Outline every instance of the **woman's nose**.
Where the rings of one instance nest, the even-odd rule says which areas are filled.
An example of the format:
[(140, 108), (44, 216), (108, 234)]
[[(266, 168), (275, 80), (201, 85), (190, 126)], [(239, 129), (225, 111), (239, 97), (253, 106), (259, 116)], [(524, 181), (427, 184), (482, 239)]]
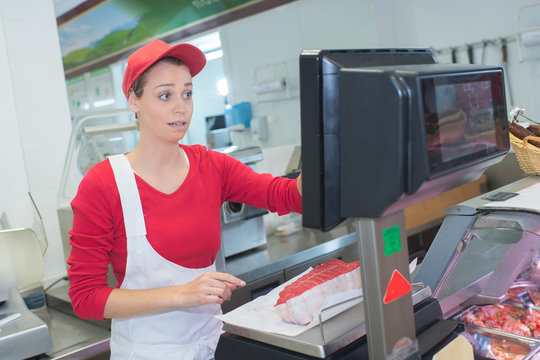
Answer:
[(182, 96), (178, 96), (175, 98), (174, 107), (174, 111), (177, 113), (184, 113), (186, 110), (186, 105)]

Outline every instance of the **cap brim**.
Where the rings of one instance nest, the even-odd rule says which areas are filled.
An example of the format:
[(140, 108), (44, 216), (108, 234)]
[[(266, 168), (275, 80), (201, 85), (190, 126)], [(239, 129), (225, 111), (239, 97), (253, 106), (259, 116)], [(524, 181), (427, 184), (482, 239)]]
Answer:
[(156, 61), (162, 58), (171, 56), (179, 59), (183, 61), (190, 70), (192, 77), (196, 76), (204, 67), (206, 64), (206, 57), (202, 51), (196, 47), (189, 44), (183, 43), (171, 47), (170, 49), (165, 52), (154, 61)]

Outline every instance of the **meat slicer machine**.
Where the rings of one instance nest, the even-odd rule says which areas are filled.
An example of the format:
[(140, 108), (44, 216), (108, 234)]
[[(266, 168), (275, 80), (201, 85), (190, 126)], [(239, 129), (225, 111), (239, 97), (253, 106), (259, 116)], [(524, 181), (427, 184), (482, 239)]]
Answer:
[[(136, 122), (130, 109), (119, 109), (89, 114), (78, 119), (73, 127), (63, 168), (57, 202), (57, 213), (60, 227), (65, 260), (67, 262), (71, 249), (69, 242), (69, 235), (73, 222), (73, 214), (70, 203), (76, 195), (79, 184), (83, 177), (90, 168), (110, 155), (129, 152), (134, 149), (138, 142), (139, 136)], [(117, 284), (113, 272), (109, 270), (108, 281), (111, 286)], [(65, 297), (67, 301), (67, 285)]]
[[(430, 49), (362, 49), (358, 50), (322, 50), (304, 51), (300, 56), (300, 85), (303, 187), (303, 223), (305, 227), (326, 231), (345, 222), (354, 222), (361, 266), (363, 294), (363, 314), (358, 316), (364, 331), (349, 331), (346, 327), (347, 315), (326, 336), (317, 336), (316, 343), (322, 341), (323, 353), (308, 356), (297, 353), (307, 347), (304, 341), (269, 336), (255, 339), (240, 331), (221, 338), (216, 358), (220, 357), (220, 348), (241, 359), (256, 355), (261, 359), (272, 358), (282, 345), (286, 349), (280, 352), (281, 359), (339, 358), (344, 359), (417, 359), (435, 351), (444, 351), (444, 346), (452, 342), (443, 339), (454, 336), (456, 330), (439, 321), (418, 326), (422, 306), (413, 306), (415, 284), (411, 284), (403, 208), (476, 179), (490, 166), (500, 161), (509, 150), (503, 70), (499, 67), (436, 64)], [(340, 339), (339, 348), (332, 348), (333, 339)], [(474, 124), (479, 118), (486, 122), (481, 127)], [(445, 116), (450, 108), (453, 115), (451, 120)]]

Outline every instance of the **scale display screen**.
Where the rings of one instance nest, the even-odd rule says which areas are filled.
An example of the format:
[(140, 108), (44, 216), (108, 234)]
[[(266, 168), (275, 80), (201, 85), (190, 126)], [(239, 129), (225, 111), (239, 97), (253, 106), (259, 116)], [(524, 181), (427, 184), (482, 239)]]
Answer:
[(508, 138), (506, 134), (506, 119), (504, 97), (502, 90), (502, 78), (500, 73), (482, 73), (474, 74), (470, 74), (439, 77), (428, 77), (422, 79), (426, 141), (429, 168), (432, 176), (465, 163), (480, 159), (490, 154), (506, 151), (508, 144)]

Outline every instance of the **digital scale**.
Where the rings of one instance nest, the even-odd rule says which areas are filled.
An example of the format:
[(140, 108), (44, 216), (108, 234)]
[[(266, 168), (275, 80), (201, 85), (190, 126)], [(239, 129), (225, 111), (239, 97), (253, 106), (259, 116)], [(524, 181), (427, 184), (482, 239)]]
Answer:
[[(420, 353), (427, 353), (426, 344), (433, 348), (440, 341), (432, 336), (448, 337), (455, 329), (455, 324), (437, 321), (426, 329), (417, 327), (423, 318), (441, 319), (436, 313), (425, 317), (427, 309), (435, 309), (432, 305), (413, 306), (413, 295), (417, 292), (411, 284), (403, 208), (477, 179), (485, 169), (501, 160), (509, 150), (503, 71), (500, 67), (435, 64), (431, 51), (426, 49), (377, 49), (373, 50), (326, 50), (304, 51), (300, 57), (300, 92), (302, 129), (303, 227), (327, 231), (346, 221), (354, 222), (361, 266), (363, 294), (363, 317), (358, 316), (357, 324), (364, 323), (366, 335), (353, 340), (356, 345), (317, 355), (301, 354), (300, 347), (286, 346), (279, 355), (281, 359), (321, 358), (420, 359)], [(224, 359), (225, 350), (239, 359), (256, 354), (259, 359), (270, 359), (279, 351), (280, 343), (250, 338), (249, 332), (230, 328), (231, 333), (222, 336), (215, 359)], [(416, 333), (432, 334), (419, 343)], [(342, 321), (341, 333), (346, 334), (348, 325)]]

